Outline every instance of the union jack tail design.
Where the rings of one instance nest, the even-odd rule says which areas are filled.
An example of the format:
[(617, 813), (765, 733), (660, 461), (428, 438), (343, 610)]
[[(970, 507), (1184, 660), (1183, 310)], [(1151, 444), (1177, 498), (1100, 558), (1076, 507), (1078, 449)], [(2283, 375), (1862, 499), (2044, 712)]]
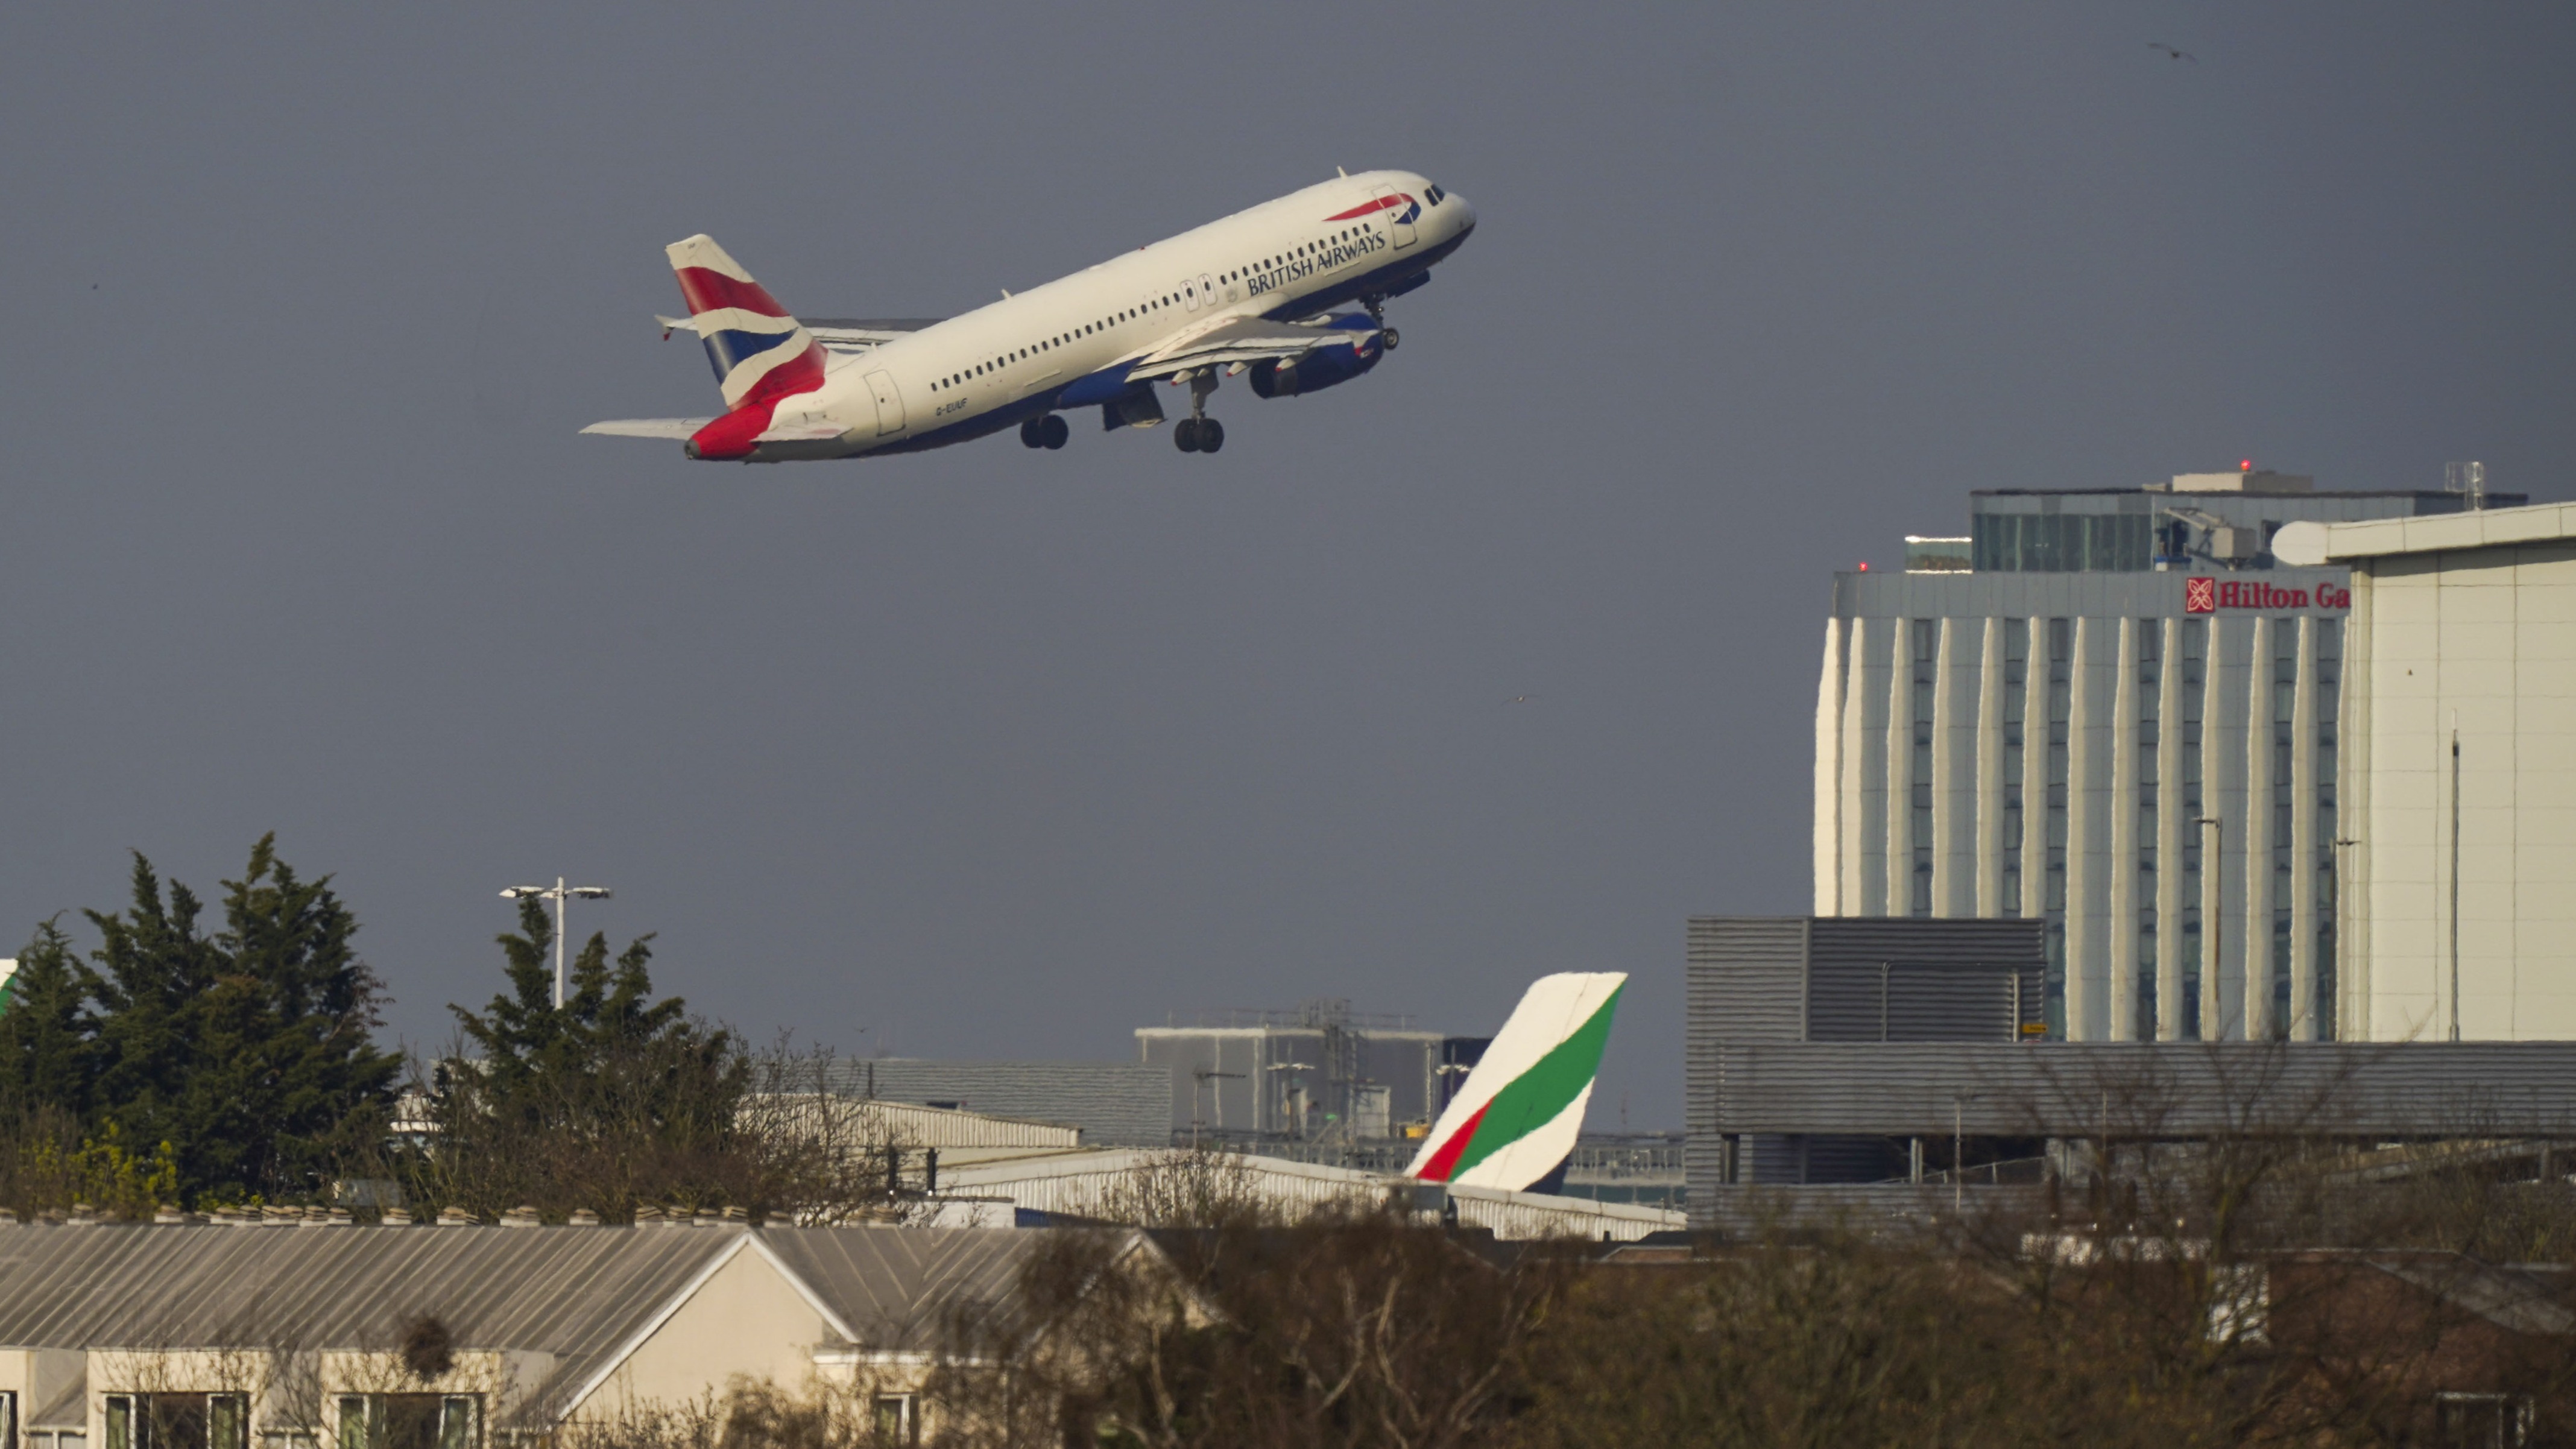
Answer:
[(701, 233), (666, 247), (681, 292), (716, 375), (728, 410), (691, 439), (700, 458), (744, 457), (768, 426), (781, 399), (817, 390), (823, 382), (825, 353), (814, 337), (710, 237)]

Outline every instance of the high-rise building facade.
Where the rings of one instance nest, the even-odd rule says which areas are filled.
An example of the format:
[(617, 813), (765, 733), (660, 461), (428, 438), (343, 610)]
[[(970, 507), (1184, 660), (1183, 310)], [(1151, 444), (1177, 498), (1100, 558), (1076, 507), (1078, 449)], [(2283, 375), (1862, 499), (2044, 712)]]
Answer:
[(2046, 921), (2050, 1029), (2073, 1040), (2324, 1039), (2335, 1036), (2338, 711), (2349, 571), (2281, 567), (2268, 548), (2281, 523), (2456, 512), (2465, 500), (2446, 493), (2314, 493), (2306, 479), (2251, 473), (2186, 476), (2152, 489), (1977, 493), (1970, 569), (1837, 574), (1816, 711), (1814, 912), (1826, 916), (2019, 917)]

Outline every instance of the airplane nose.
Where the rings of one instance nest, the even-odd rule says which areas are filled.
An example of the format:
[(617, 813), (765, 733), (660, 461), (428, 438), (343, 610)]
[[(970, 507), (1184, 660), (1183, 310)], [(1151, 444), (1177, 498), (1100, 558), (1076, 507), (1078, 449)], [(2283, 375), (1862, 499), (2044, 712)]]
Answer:
[(1473, 231), (1477, 222), (1477, 215), (1472, 205), (1455, 193), (1450, 193), (1449, 199), (1457, 202), (1461, 210), (1462, 217), (1458, 234), (1462, 237)]

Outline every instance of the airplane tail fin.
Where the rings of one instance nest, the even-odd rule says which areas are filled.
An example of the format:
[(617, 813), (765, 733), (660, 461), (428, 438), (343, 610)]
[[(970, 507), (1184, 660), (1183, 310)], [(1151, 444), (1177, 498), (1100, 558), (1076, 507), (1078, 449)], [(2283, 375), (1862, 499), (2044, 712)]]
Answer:
[(716, 374), (728, 412), (820, 387), (825, 355), (817, 340), (712, 238), (701, 233), (666, 247), (678, 286)]
[(1580, 1133), (1588, 1100), (1626, 977), (1625, 973), (1560, 973), (1534, 981), (1426, 1139), (1406, 1175), (1425, 1181), (1520, 1190), (1546, 1179), (1568, 1158)]

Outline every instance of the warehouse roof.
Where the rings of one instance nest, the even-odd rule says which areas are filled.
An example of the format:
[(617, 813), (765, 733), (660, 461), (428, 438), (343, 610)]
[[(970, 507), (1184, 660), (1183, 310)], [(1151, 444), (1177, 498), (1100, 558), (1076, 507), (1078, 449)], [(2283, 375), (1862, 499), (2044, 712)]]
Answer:
[(2328, 524), (2304, 521), (2285, 524), (2273, 538), (2273, 552), (2282, 562), (2296, 565), (2335, 564), (2388, 555), (2469, 549), (2576, 538), (2576, 502)]

